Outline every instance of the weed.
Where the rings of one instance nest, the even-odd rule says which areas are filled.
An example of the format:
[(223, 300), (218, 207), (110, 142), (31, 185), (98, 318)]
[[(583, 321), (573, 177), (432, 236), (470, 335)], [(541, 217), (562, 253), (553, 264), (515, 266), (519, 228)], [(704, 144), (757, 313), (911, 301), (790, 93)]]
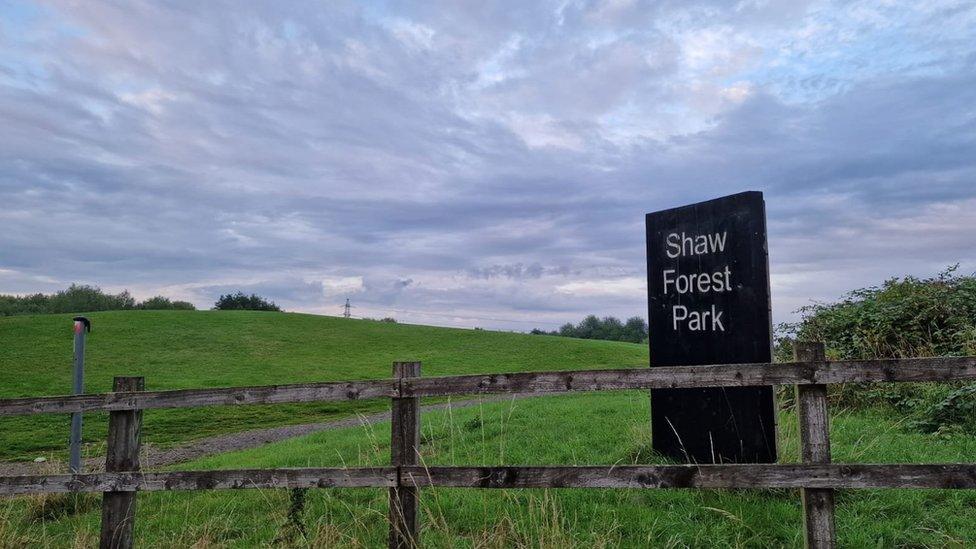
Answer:
[(926, 407), (912, 424), (925, 432), (958, 433), (965, 432), (964, 428), (973, 426), (976, 421), (976, 385), (969, 385), (955, 389), (940, 401)]
[(482, 416), (477, 416), (470, 419), (463, 424), (463, 429), (468, 432), (474, 432), (479, 431), (483, 428), (484, 424)]
[(275, 544), (291, 545), (300, 541), (303, 542), (307, 540), (308, 536), (307, 529), (304, 522), (304, 517), (306, 497), (308, 489), (304, 488), (294, 488), (289, 491), (289, 505), (286, 523), (281, 527), (279, 535), (275, 540)]
[(55, 521), (69, 516), (73, 516), (93, 511), (100, 508), (100, 496), (92, 493), (47, 493), (45, 494), (34, 494), (26, 497), (26, 517), (28, 521), (37, 522)]

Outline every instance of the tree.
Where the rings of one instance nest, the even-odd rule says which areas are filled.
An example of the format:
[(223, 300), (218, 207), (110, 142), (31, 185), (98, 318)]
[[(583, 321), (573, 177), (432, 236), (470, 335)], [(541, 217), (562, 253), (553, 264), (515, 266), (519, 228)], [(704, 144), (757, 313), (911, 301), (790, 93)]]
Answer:
[(587, 339), (597, 339), (600, 333), (601, 323), (600, 319), (594, 315), (589, 315), (584, 318), (576, 328), (576, 335), (575, 337)]
[(127, 290), (115, 295), (104, 293), (100, 288), (92, 286), (72, 284), (69, 288), (58, 292), (49, 298), (49, 312), (54, 313), (83, 312), (109, 310), (120, 310), (131, 309), (135, 307), (135, 300)]
[(624, 341), (624, 325), (620, 320), (611, 316), (609, 317), (604, 317), (601, 322), (597, 332), (597, 339), (600, 339), (616, 341)]
[(628, 341), (637, 343), (641, 343), (647, 340), (649, 331), (647, 322), (641, 316), (635, 316), (628, 319), (624, 326), (624, 341)]
[(274, 302), (261, 297), (255, 294), (247, 295), (240, 291), (235, 294), (231, 294), (221, 295), (215, 303), (213, 308), (216, 310), (247, 310), (270, 311), (282, 311)]

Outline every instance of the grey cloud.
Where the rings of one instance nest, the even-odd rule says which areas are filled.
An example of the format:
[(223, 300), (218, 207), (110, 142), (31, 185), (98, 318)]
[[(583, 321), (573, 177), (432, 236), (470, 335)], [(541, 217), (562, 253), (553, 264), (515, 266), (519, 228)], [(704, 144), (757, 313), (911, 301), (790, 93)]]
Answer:
[(534, 263), (527, 265), (520, 263), (514, 263), (516, 264), (492, 265), (485, 267), (469, 269), (467, 272), (470, 277), (482, 279), (490, 279), (498, 277), (503, 277), (511, 279), (523, 279), (527, 278), (538, 279), (544, 276), (562, 275), (563, 276), (571, 274), (570, 268), (564, 266), (550, 267), (546, 267), (538, 263)]
[(215, 302), (220, 295), (234, 293), (241, 291), (249, 294), (253, 293), (272, 298), (279, 306), (283, 304), (321, 304), (323, 293), (323, 286), (321, 282), (315, 281), (310, 282), (299, 279), (282, 279), (280, 280), (256, 282), (252, 283), (202, 286), (194, 289), (194, 294), (211, 302)]
[[(929, 274), (956, 260), (976, 270), (976, 256), (969, 241), (976, 222), (963, 206), (976, 200), (976, 68), (972, 44), (925, 43), (939, 61), (930, 71), (895, 70), (870, 78), (830, 70), (763, 80), (750, 71), (721, 78), (757, 79), (749, 95), (686, 127), (644, 135), (657, 121), (699, 117), (684, 99), (707, 74), (689, 77), (689, 50), (680, 33), (724, 26), (762, 45), (811, 17), (803, 4), (731, 11), (721, 3), (658, 3), (617, 10), (604, 3), (476, 5), (425, 3), (368, 9), (353, 4), (261, 3), (51, 4), (31, 42), (0, 32), (0, 270), (0, 291), (49, 290), (73, 280), (147, 292), (171, 287), (207, 307), (218, 294), (239, 289), (265, 294), (289, 309), (336, 313), (340, 295), (323, 291), (328, 278), (362, 278), (362, 287), (349, 295), (365, 309), (394, 309), (517, 320), (486, 324), (524, 329), (533, 318), (553, 325), (591, 313), (630, 316), (644, 312), (642, 293), (570, 294), (557, 288), (572, 281), (642, 279), (644, 212), (751, 188), (767, 193), (776, 316), (785, 319), (795, 305), (905, 272)], [(572, 147), (528, 143), (525, 134), (545, 130), (575, 143)], [(778, 93), (791, 86), (822, 95), (801, 102)], [(813, 11), (834, 16), (843, 7), (822, 5)], [(890, 44), (878, 43), (873, 54), (882, 58)]]

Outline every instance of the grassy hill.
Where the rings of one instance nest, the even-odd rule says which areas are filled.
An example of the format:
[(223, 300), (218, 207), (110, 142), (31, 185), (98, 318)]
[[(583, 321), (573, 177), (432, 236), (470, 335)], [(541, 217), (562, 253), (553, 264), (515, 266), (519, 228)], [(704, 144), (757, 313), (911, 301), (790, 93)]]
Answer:
[[(647, 363), (647, 348), (642, 345), (474, 330), (451, 329), (297, 314), (241, 311), (109, 311), (89, 314), (94, 328), (87, 339), (86, 390), (92, 392), (110, 391), (113, 375), (142, 375), (149, 390), (360, 379), (389, 377), (393, 360), (421, 360), (426, 376), (469, 373), (637, 366)], [(72, 344), (71, 315), (39, 315), (0, 318), (0, 398), (63, 394), (70, 391)], [(360, 402), (146, 411), (144, 440), (150, 444), (169, 445), (198, 437), (267, 426), (310, 422), (387, 408), (388, 400)], [(68, 417), (55, 415), (0, 419), (0, 459), (30, 459), (41, 454), (63, 455), (68, 435)], [(88, 454), (97, 453), (105, 437), (106, 415), (88, 413), (84, 422)]]

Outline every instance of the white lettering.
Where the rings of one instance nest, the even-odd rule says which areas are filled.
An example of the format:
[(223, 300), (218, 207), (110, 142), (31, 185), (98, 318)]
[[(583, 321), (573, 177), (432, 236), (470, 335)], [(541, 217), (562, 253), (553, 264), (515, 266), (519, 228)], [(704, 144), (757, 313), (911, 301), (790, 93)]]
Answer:
[(721, 316), (724, 311), (716, 311), (715, 305), (712, 305), (712, 331), (725, 331), (724, 326), (721, 321)]
[(712, 278), (707, 275), (701, 273), (695, 277), (697, 280), (697, 288), (698, 292), (702, 293), (706, 293), (711, 290), (711, 286)]
[(724, 269), (710, 273), (679, 274), (673, 269), (667, 269), (662, 272), (664, 294), (668, 294), (670, 289), (680, 294), (685, 294), (689, 292), (703, 293), (732, 291), (730, 267), (725, 265)]
[[(681, 247), (678, 241), (680, 239), (679, 235), (675, 233), (672, 233), (668, 235), (666, 242), (669, 249), (665, 251), (669, 258), (678, 258), (681, 254)], [(674, 250), (672, 253), (672, 247)]]
[[(674, 280), (673, 276), (676, 271), (672, 269), (668, 269), (663, 271), (664, 294), (668, 294), (668, 284), (674, 284)], [(669, 275), (672, 275), (670, 279)]]
[(725, 331), (724, 325), (722, 321), (722, 316), (725, 312), (718, 310), (713, 303), (709, 310), (697, 311), (689, 311), (688, 308), (682, 305), (674, 305), (672, 308), (672, 318), (673, 330), (677, 331), (682, 322), (684, 322), (684, 328), (690, 331)]
[[(681, 295), (690, 293), (697, 294), (707, 294), (711, 292), (728, 292), (732, 291), (730, 266), (726, 265), (722, 269), (712, 272), (703, 272), (688, 274), (680, 274), (677, 269), (666, 269), (662, 271), (663, 294), (675, 293)], [(700, 234), (688, 234), (684, 232), (669, 233), (665, 240), (667, 258), (676, 259), (683, 256), (697, 256), (724, 252), (727, 242), (727, 230), (720, 233)], [(725, 331), (722, 312), (713, 303), (708, 309), (690, 310), (686, 305), (672, 305), (672, 330), (705, 331)]]
[(708, 239), (704, 236), (700, 235), (696, 237), (695, 254), (700, 255), (706, 254), (709, 252), (708, 243)]
[[(675, 305), (673, 308), (673, 330), (678, 331), (678, 322), (687, 318), (688, 311), (686, 307), (679, 305)], [(678, 316), (679, 310), (682, 316)]]
[[(694, 239), (690, 236), (686, 236), (684, 232), (681, 233), (682, 251), (682, 255), (694, 255)], [(685, 251), (686, 246), (688, 251)]]
[(709, 239), (711, 248), (713, 252), (717, 251), (721, 252), (724, 251), (725, 244), (727, 232), (723, 232), (720, 236), (717, 232), (713, 235), (709, 235)]
[(665, 242), (667, 247), (666, 251), (666, 255), (670, 258), (674, 259), (682, 256), (703, 255), (711, 253), (724, 252), (727, 238), (727, 231), (720, 233), (716, 233), (705, 235), (688, 235), (684, 232), (678, 233), (669, 233), (666, 238)]

